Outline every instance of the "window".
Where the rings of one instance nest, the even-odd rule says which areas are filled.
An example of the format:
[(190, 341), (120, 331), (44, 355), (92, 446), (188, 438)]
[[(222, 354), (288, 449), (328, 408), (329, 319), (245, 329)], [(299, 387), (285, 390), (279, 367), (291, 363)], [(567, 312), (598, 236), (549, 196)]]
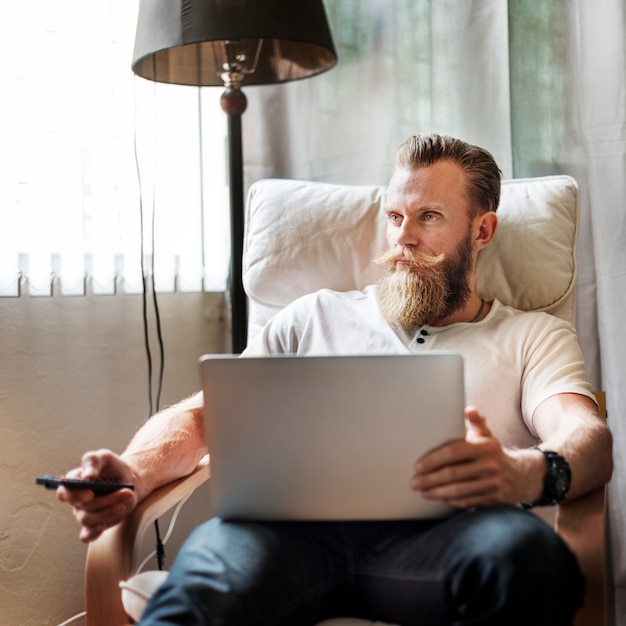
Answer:
[(33, 0), (27, 3), (5, 3), (0, 10), (0, 54), (5, 91), (0, 119), (2, 146), (0, 189), (0, 297), (20, 294), (20, 279), (31, 295), (50, 295), (53, 284), (65, 295), (85, 293), (85, 286), (94, 293), (113, 293), (117, 287), (130, 294), (142, 290), (141, 262), (142, 231), (144, 255), (150, 271), (153, 252), (157, 291), (224, 290), (228, 266), (228, 199), (225, 167), (226, 121), (218, 102), (222, 90), (157, 84), (135, 77), (130, 68), (136, 23), (138, 0), (57, 0)]

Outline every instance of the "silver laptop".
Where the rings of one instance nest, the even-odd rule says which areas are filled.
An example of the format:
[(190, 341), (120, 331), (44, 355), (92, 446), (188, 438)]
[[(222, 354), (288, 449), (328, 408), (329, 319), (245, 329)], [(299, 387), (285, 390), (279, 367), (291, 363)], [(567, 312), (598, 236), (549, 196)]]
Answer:
[(431, 352), (411, 355), (308, 357), (284, 356), (241, 358), (230, 355), (205, 355), (200, 360), (208, 444), (211, 461), (211, 504), (214, 515), (230, 519), (285, 520), (362, 520), (436, 517), (450, 511), (443, 502), (426, 500), (409, 488), (413, 462), (423, 453), (451, 439), (464, 437), (464, 385), (462, 356), (452, 352)]

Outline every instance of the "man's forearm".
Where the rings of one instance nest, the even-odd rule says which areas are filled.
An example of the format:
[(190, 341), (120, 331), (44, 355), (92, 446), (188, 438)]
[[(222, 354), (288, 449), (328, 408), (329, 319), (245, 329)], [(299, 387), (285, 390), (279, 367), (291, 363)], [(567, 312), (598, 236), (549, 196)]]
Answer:
[(611, 477), (613, 467), (612, 458), (612, 436), (604, 418), (599, 416), (596, 406), (588, 398), (571, 394), (560, 394), (545, 401), (539, 408), (535, 417), (535, 423), (540, 434), (544, 434), (540, 447), (545, 450), (552, 450), (562, 455), (569, 463), (572, 474), (572, 480), (567, 499), (573, 499), (607, 483)]
[(202, 457), (207, 451), (206, 447), (203, 412), (203, 398), (201, 392), (158, 413), (149, 419), (135, 435), (121, 456), (131, 469), (134, 475), (136, 492), (140, 500), (144, 498), (155, 489), (187, 474), (194, 470)]
[(573, 499), (591, 491), (605, 484), (610, 480), (612, 472), (612, 440), (610, 432), (604, 423), (586, 424), (585, 428), (571, 434), (569, 438), (553, 437), (542, 443), (540, 447), (545, 450), (553, 450), (562, 455), (568, 462), (572, 475), (571, 485), (566, 499)]

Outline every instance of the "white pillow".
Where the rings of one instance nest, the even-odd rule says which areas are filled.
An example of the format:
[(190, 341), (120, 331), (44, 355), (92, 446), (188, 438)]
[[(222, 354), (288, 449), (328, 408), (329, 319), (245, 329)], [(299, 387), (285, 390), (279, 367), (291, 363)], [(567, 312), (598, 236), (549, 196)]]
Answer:
[[(249, 333), (252, 337), (272, 315), (297, 297), (324, 287), (340, 290), (361, 289), (376, 280), (379, 270), (371, 261), (385, 246), (384, 186), (352, 186), (303, 181), (267, 179), (255, 183), (250, 190), (247, 204), (243, 267), (244, 286), (249, 298)], [(498, 212), (500, 227), (491, 245), (480, 253), (477, 271), (477, 291), (487, 299), (496, 297), (503, 302), (525, 310), (546, 310), (573, 322), (574, 302), (572, 297), (576, 271), (575, 250), (578, 220), (578, 189), (575, 181), (567, 175), (541, 178), (509, 180), (503, 183), (501, 203)]]
[(548, 311), (574, 323), (574, 304), (573, 294), (576, 276), (576, 243), (578, 231), (578, 187), (573, 178), (566, 176), (503, 181), (501, 202), (498, 211), (499, 227), (493, 242), (479, 254), (477, 268), (477, 291), (487, 299), (496, 298), (521, 310)]

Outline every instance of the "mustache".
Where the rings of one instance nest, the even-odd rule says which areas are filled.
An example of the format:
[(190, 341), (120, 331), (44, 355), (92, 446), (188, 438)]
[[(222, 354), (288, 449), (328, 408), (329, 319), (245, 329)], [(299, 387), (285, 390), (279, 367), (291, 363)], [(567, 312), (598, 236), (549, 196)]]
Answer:
[(408, 248), (395, 248), (380, 254), (373, 262), (387, 270), (394, 270), (397, 262), (400, 260), (408, 260), (414, 266), (418, 268), (432, 268), (441, 264), (445, 258), (445, 254), (434, 255), (420, 251), (415, 250)]

